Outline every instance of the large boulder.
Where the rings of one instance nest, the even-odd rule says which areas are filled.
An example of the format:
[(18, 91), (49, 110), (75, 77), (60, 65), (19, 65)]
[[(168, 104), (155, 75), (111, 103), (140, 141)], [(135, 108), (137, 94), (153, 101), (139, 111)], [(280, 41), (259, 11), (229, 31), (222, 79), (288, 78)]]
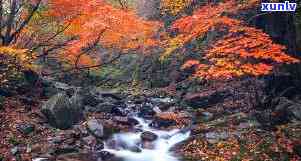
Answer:
[(229, 90), (207, 90), (209, 91), (205, 91), (197, 93), (188, 93), (184, 96), (184, 100), (189, 106), (197, 108), (201, 107), (205, 108), (211, 105), (213, 105), (222, 101), (231, 94)]
[(65, 92), (62, 92), (57, 94), (52, 97), (46, 102), (44, 104), (42, 107), (41, 111), (46, 117), (49, 124), (57, 128), (62, 129), (67, 129), (82, 119), (82, 109), (81, 104), (82, 106), (80, 95), (78, 94), (74, 94), (70, 99), (68, 96)]

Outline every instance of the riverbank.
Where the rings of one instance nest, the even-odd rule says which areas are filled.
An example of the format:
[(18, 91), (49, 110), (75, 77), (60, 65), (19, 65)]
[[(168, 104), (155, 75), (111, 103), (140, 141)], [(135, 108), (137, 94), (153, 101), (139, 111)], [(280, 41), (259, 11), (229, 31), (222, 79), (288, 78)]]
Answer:
[[(292, 120), (286, 123), (270, 126), (261, 122), (259, 118), (253, 114), (257, 111), (235, 110), (231, 109), (232, 113), (226, 113), (226, 106), (205, 108), (193, 108), (174, 97), (161, 95), (157, 92), (145, 91), (134, 94), (126, 91), (111, 90), (94, 87), (84, 88), (73, 87), (63, 83), (54, 82), (49, 98), (29, 99), (21, 95), (6, 98), (1, 111), (1, 135), (0, 151), (2, 160), (29, 160), (36, 159), (68, 161), (99, 161), (100, 157), (103, 161), (110, 160), (118, 160), (113, 153), (102, 153), (106, 142), (115, 135), (130, 132), (139, 124), (138, 120), (133, 118), (133, 113), (144, 119), (151, 120), (148, 125), (155, 129), (168, 131), (175, 129), (190, 131), (189, 138), (171, 148), (171, 152), (180, 160), (255, 160), (300, 160), (301, 130), (300, 122)], [(152, 140), (158, 136), (151, 133), (143, 137)], [(140, 153), (141, 149), (133, 147), (129, 149), (132, 153)], [(152, 150), (151, 144), (143, 147)]]

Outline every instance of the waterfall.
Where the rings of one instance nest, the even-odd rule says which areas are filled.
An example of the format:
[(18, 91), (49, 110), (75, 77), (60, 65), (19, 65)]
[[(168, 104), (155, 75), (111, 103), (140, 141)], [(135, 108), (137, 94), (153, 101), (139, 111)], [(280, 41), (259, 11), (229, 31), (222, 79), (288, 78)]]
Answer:
[[(110, 141), (113, 141), (116, 145), (113, 147), (108, 146), (107, 141), (105, 144), (105, 149), (101, 151), (105, 151), (115, 155), (116, 157), (121, 158), (125, 161), (178, 161), (178, 158), (170, 151), (172, 147), (181, 142), (189, 138), (190, 131), (181, 131), (180, 129), (176, 129), (167, 131), (155, 129), (149, 126), (151, 121), (142, 119), (143, 118), (134, 117), (140, 123), (135, 126), (136, 131), (132, 132), (120, 133), (113, 135)], [(148, 144), (151, 144), (151, 148), (146, 148), (143, 146), (144, 142), (141, 138), (141, 134), (146, 131), (151, 132), (157, 135), (157, 139)], [(133, 147), (139, 148), (139, 151), (134, 151), (130, 149)]]

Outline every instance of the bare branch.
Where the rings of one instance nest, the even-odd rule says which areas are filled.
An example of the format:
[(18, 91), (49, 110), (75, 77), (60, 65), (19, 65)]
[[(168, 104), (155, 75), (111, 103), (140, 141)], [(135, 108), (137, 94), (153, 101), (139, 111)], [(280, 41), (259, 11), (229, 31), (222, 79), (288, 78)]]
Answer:
[(18, 35), (30, 21), (35, 13), (36, 13), (40, 6), (42, 0), (38, 0), (37, 4), (35, 5), (33, 9), (30, 13), (28, 17), (26, 18), (25, 19), (21, 24), (11, 36), (10, 36), (11, 38), (10, 43), (16, 36), (17, 35)]
[(77, 68), (72, 68), (65, 70), (60, 71), (51, 73), (49, 74), (43, 74), (43, 76), (49, 76), (62, 73), (65, 73), (77, 70), (86, 70), (99, 67), (102, 66), (104, 66), (112, 63), (117, 60), (122, 56), (126, 54), (118, 54), (117, 56), (106, 62), (101, 63), (96, 65), (88, 66), (81, 67)]

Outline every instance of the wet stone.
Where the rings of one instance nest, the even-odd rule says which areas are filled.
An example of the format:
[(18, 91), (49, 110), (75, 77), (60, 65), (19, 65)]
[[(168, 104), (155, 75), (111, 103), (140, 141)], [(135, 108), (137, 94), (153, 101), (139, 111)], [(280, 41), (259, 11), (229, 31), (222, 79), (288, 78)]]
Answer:
[(35, 127), (33, 124), (27, 123), (20, 123), (22, 124), (18, 124), (16, 127), (16, 129), (22, 133), (22, 134), (27, 135), (28, 135), (34, 131)]
[(92, 119), (88, 121), (87, 124), (87, 128), (90, 133), (96, 137), (100, 138), (104, 136), (103, 126), (99, 121), (95, 119)]
[(141, 139), (144, 141), (150, 141), (150, 142), (154, 141), (159, 137), (157, 135), (151, 132), (147, 131), (145, 133), (144, 131), (141, 135)]

